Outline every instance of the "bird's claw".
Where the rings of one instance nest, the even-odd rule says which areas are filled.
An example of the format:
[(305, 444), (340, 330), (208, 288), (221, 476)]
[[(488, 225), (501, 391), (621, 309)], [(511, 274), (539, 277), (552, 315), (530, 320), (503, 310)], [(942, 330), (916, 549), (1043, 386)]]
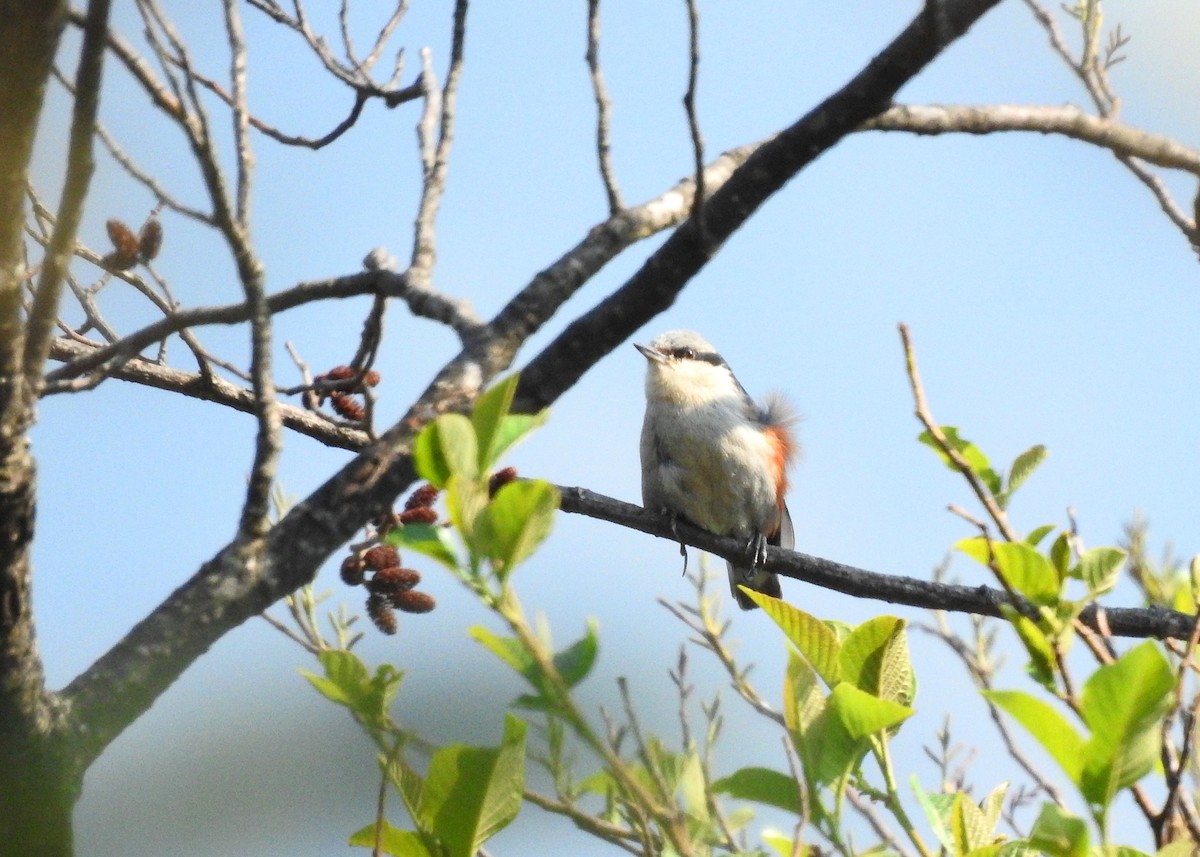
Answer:
[(746, 552), (749, 568), (751, 572), (760, 568), (765, 564), (768, 541), (766, 536), (760, 533), (751, 537), (746, 546)]
[(673, 538), (679, 542), (679, 551), (684, 560), (682, 574), (682, 576), (686, 576), (688, 565), (688, 556), (685, 544), (679, 539), (677, 527), (680, 517), (678, 513), (668, 509), (662, 510), (662, 514), (668, 519), (670, 530)]

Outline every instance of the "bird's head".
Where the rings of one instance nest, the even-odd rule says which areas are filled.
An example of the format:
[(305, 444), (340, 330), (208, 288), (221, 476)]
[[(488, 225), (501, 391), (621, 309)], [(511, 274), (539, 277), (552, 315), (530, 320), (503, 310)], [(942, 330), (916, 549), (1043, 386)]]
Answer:
[(699, 334), (690, 330), (673, 330), (659, 335), (647, 345), (635, 344), (635, 348), (648, 360), (646, 391), (648, 400), (662, 400), (678, 405), (697, 405), (728, 397), (744, 398), (745, 393), (726, 362), (710, 343)]

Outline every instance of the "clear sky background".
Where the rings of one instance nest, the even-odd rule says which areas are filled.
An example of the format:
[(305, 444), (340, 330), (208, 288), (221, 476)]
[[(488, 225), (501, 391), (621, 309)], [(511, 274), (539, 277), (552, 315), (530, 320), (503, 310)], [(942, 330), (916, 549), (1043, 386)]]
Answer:
[[(926, 139), (873, 133), (852, 137), (822, 157), (765, 206), (640, 339), (677, 326), (699, 329), (720, 349), (752, 395), (783, 389), (803, 414), (804, 454), (789, 498), (800, 550), (882, 572), (926, 577), (970, 527), (944, 510), (948, 502), (971, 504), (966, 486), (919, 444), (895, 323), (910, 323), (934, 413), (1004, 464), (1034, 442), (1052, 454), (1012, 507), (1018, 528), (1064, 522), (1072, 504), (1088, 544), (1113, 544), (1136, 509), (1148, 516), (1155, 551), (1170, 541), (1184, 557), (1200, 550), (1196, 513), (1200, 295), (1195, 256), (1146, 191), (1104, 151), (1037, 135)], [(310, 658), (259, 619), (228, 635), (113, 745), (89, 773), (76, 821), (80, 857), (185, 852), (196, 856), (344, 854), (346, 836), (372, 817), (377, 783), (371, 748), (347, 717), (319, 699), (297, 672)], [(40, 640), (51, 685), (62, 686), (100, 655), (232, 536), (253, 444), (253, 420), (213, 406), (113, 381), (90, 393), (44, 401), (34, 439), (41, 477), (36, 593)], [(606, 216), (593, 147), (593, 107), (584, 59), (585, 2), (477, 3), (471, 11), (457, 132), (440, 229), (436, 287), (471, 300), (485, 318)], [(273, 292), (307, 279), (351, 273), (378, 244), (406, 258), (419, 181), (413, 131), (419, 104), (388, 111), (372, 103), (354, 131), (325, 151), (284, 150), (256, 136), (255, 232)], [(917, 2), (763, 2), (703, 2), (699, 112), (710, 156), (788, 125), (864, 65), (913, 15)], [(518, 575), (520, 597), (569, 641), (595, 616), (602, 631), (601, 663), (581, 692), (592, 708), (615, 699), (614, 677), (626, 674), (650, 724), (673, 730), (674, 700), (667, 672), (686, 633), (655, 601), (688, 597), (674, 545), (593, 521), (562, 515), (548, 544)], [(628, 203), (659, 195), (692, 168), (682, 97), (687, 79), (684, 3), (611, 0), (604, 6), (602, 57), (613, 102), (614, 165)], [(436, 742), (495, 743), (518, 682), (466, 636), (467, 627), (490, 619), (455, 584), (431, 568), (427, 587), (440, 601), (433, 615), (403, 618), (397, 637), (370, 632), (358, 651), (372, 664), (390, 659), (409, 671), (395, 712)], [(603, 361), (554, 407), (550, 422), (512, 456), (522, 472), (636, 502), (644, 359), (625, 346)], [(904, 103), (1087, 103), (1022, 3), (1008, 0), (899, 94)], [(1113, 76), (1128, 122), (1197, 145), (1200, 11), (1185, 0), (1149, 4), (1114, 0), (1105, 12), (1134, 38)], [(951, 709), (956, 737), (981, 749), (971, 780), (981, 796), (1010, 772), (963, 671), (940, 645), (914, 631), (919, 713), (900, 735), (897, 766), (934, 788), (936, 773), (919, 751)], [(298, 41), (248, 9), (252, 103), (260, 116), (292, 132), (322, 134), (349, 109), (349, 95), (324, 83)], [(200, 204), (199, 184), (180, 137), (150, 112), (114, 62), (100, 113), (128, 149), (180, 196)], [(395, 419), (457, 347), (450, 333), (392, 306), (380, 362), (380, 421)], [(241, 291), (214, 241), (168, 213), (160, 266), (188, 306), (238, 301)], [(279, 382), (299, 381), (281, 345), (289, 339), (315, 369), (349, 361), (367, 301), (291, 311), (278, 319)], [(106, 162), (97, 175), (82, 239), (103, 248), (105, 218), (140, 224), (153, 202)], [(529, 810), (489, 849), (496, 854), (602, 853), (566, 824)], [(768, 698), (779, 698), (784, 642), (763, 614), (736, 614), (731, 632)], [(777, 733), (726, 695), (730, 717), (721, 764), (783, 766)], [(444, 76), (451, 3), (415, 2), (394, 43), (408, 47), (408, 82), (426, 44)], [(603, 270), (521, 354), (520, 365), (576, 314), (622, 283), (661, 241), (638, 244)], [(288, 438), (280, 478), (288, 493), (303, 497), (348, 458), (295, 435)], [(921, 622), (922, 612), (860, 601), (788, 581), (783, 594), (813, 614), (855, 623), (887, 611)], [(173, 4), (202, 68), (223, 75), (220, 14), (208, 4)], [(39, 147), (39, 176), (47, 195), (57, 194), (67, 101), (56, 95)], [(112, 285), (102, 297), (110, 320), (125, 330), (152, 319), (135, 294)], [(234, 360), (246, 354), (245, 330), (203, 329), (201, 339)], [(694, 651), (693, 677), (704, 697), (726, 684), (715, 663)], [(317, 584), (357, 609), (361, 593), (341, 586), (332, 562)], [(312, 2), (313, 21), (336, 39), (336, 6)], [(366, 43), (384, 14), (363, 3), (358, 43)], [(141, 28), (129, 4), (117, 4), (115, 24), (132, 38)], [(986, 582), (963, 557), (951, 568), (965, 582)], [(1121, 587), (1108, 603), (1131, 604), (1136, 595)], [(1195, 183), (1173, 183), (1185, 208)]]

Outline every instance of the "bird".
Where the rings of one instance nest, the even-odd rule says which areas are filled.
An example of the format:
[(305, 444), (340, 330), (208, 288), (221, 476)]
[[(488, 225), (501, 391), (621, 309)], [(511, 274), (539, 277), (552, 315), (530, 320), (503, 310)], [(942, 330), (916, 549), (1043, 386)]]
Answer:
[(761, 569), (767, 545), (794, 548), (794, 529), (785, 500), (789, 468), (800, 451), (792, 428), (798, 417), (782, 395), (772, 394), (761, 405), (753, 400), (716, 349), (700, 334), (691, 330), (671, 330), (656, 337), (647, 345), (633, 344), (647, 360), (646, 407), (640, 442), (643, 507), (721, 535), (746, 540), (747, 554), (745, 562), (727, 562), (731, 592), (743, 611), (757, 606), (737, 585), (776, 597), (782, 596), (777, 575)]

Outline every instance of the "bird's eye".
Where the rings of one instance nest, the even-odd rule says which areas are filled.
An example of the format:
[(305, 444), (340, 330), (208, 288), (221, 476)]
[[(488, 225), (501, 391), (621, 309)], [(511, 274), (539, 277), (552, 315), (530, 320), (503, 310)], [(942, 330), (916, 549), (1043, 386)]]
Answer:
[(681, 347), (673, 350), (672, 352), (672, 356), (678, 359), (686, 359), (688, 360), (695, 359), (696, 353), (691, 347)]

